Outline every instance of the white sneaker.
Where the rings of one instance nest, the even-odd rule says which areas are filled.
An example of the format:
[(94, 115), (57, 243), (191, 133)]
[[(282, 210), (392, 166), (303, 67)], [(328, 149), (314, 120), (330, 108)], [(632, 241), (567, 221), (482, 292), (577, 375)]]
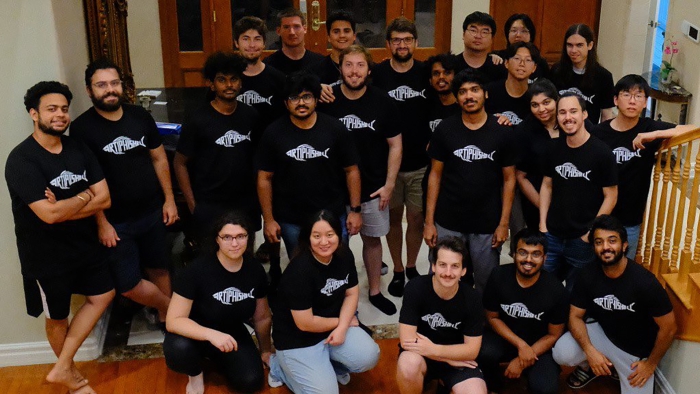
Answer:
[(337, 380), (339, 384), (343, 385), (347, 385), (349, 382), (351, 378), (350, 374), (348, 373), (347, 373), (340, 375), (336, 375)]
[(270, 371), (268, 374), (268, 384), (271, 388), (275, 388), (280, 387), (283, 385), (283, 382), (274, 377), (272, 373)]

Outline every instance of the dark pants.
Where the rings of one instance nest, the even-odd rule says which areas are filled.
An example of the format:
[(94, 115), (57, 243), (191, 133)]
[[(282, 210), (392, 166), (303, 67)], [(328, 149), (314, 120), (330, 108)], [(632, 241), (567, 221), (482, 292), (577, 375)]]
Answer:
[(167, 366), (174, 371), (192, 376), (199, 375), (202, 371), (202, 365), (205, 358), (210, 359), (234, 390), (245, 393), (258, 391), (262, 388), (264, 377), (263, 367), (260, 354), (251, 337), (247, 332), (230, 333), (238, 343), (238, 350), (225, 353), (219, 350), (207, 341), (199, 341), (184, 337), (177, 334), (167, 333), (163, 345), (163, 349)]
[[(504, 376), (499, 365), (500, 362), (509, 362), (518, 355), (517, 349), (496, 333), (490, 329), (486, 329), (482, 338), (482, 343), (479, 355), (477, 361), (483, 373), (489, 391), (500, 392), (502, 389)], [(553, 359), (551, 351), (544, 354), (540, 355), (534, 365), (524, 370), (521, 376), (525, 376), (528, 380), (528, 390), (533, 393), (542, 394), (557, 393), (560, 368)]]

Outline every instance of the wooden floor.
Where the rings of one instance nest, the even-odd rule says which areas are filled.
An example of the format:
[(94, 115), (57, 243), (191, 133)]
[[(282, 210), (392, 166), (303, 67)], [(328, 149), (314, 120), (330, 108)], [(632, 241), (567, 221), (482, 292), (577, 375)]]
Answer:
[[(95, 361), (79, 363), (78, 367), (89, 380), (91, 385), (99, 394), (172, 393), (184, 393), (187, 380), (186, 376), (169, 371), (162, 358), (103, 363)], [(340, 393), (398, 393), (395, 381), (395, 368), (398, 351), (396, 339), (378, 340), (381, 350), (379, 364), (372, 370), (362, 374), (354, 375), (347, 386), (341, 386)], [(51, 364), (30, 366), (0, 368), (0, 392), (7, 394), (66, 394), (66, 390), (61, 387), (45, 383), (44, 378), (51, 368)], [(598, 378), (586, 387), (575, 391), (568, 388), (564, 382), (565, 372), (560, 379), (560, 393), (593, 394), (606, 394), (619, 393), (619, 384), (609, 378)], [(218, 374), (205, 372), (206, 394), (216, 394), (231, 393), (224, 381)], [(523, 381), (511, 381), (503, 394), (527, 393)], [(271, 390), (266, 384), (262, 393), (279, 394), (291, 393), (285, 386)]]

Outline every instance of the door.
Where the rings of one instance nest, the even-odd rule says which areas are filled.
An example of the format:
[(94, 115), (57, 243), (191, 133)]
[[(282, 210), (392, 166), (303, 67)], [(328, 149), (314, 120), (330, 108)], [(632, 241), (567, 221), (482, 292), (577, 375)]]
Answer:
[(387, 22), (401, 15), (416, 21), (419, 38), (415, 57), (419, 59), (450, 50), (452, 0), (175, 0), (159, 0), (165, 87), (188, 87), (204, 85), (201, 69), (206, 57), (217, 50), (233, 50), (232, 25), (244, 15), (257, 16), (266, 21), (269, 30), (266, 40), (267, 49), (265, 57), (281, 46), (275, 30), (277, 13), (291, 5), (307, 13), (307, 23), (306, 48), (325, 55), (329, 51), (325, 22), (327, 15), (337, 10), (343, 9), (351, 11), (357, 20), (356, 30), (359, 43), (369, 48), (376, 63), (390, 56), (385, 44), (385, 30)]
[(649, 20), (647, 28), (645, 55), (645, 63), (643, 69), (644, 73), (660, 69), (665, 38), (666, 26), (668, 14), (669, 0), (650, 0), (650, 7)]

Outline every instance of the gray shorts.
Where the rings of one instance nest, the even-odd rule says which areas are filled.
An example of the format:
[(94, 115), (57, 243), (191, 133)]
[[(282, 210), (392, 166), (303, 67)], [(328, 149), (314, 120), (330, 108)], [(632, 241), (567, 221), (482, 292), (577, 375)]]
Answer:
[(381, 237), (387, 235), (390, 227), (389, 210), (388, 206), (383, 210), (379, 210), (379, 204), (380, 198), (376, 198), (361, 204), (362, 214), (362, 225), (360, 232), (362, 235), (370, 237)]

